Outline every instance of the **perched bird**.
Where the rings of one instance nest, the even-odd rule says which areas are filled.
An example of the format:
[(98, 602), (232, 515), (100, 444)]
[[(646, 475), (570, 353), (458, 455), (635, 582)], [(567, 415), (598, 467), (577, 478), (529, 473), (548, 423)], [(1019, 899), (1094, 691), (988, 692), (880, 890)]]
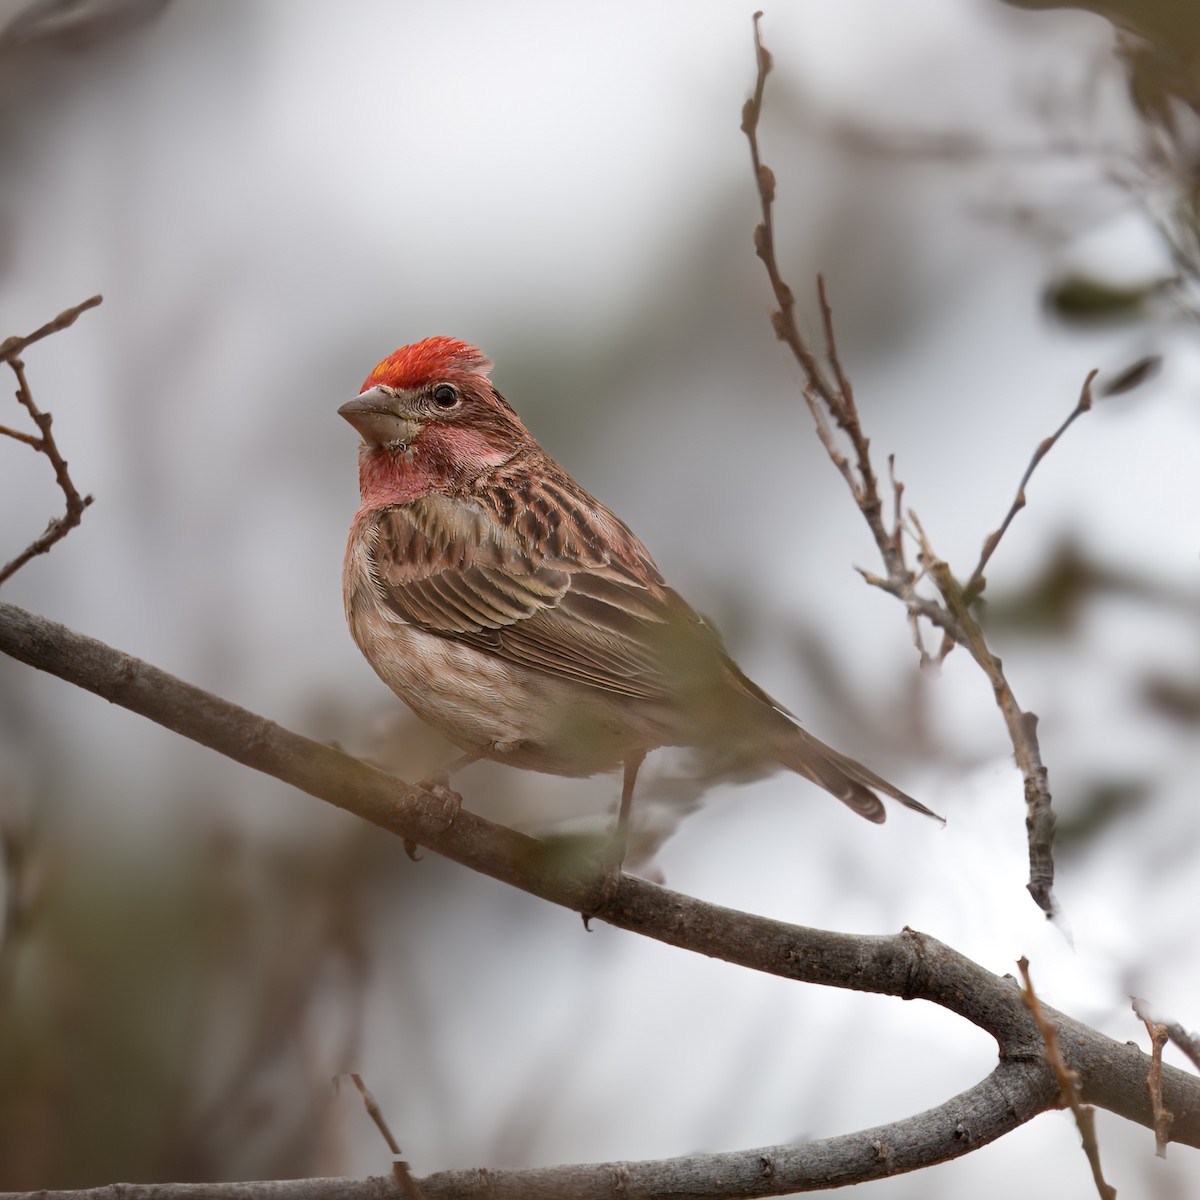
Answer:
[(360, 506), (349, 531), (343, 576), (346, 613), (352, 636), (378, 675), (414, 712), (465, 752), (448, 770), (482, 758), (552, 774), (579, 777), (625, 767), (617, 840), (622, 855), (635, 779), (646, 752), (661, 746), (694, 747), (715, 774), (762, 774), (783, 765), (822, 787), (869, 821), (886, 820), (879, 792), (931, 817), (937, 815), (859, 763), (814, 738), (731, 661), (714, 629), (665, 582), (648, 551), (625, 524), (552, 461), (488, 378), (492, 363), (473, 345), (435, 336), (393, 352), (372, 370), (358, 395), (337, 410), (359, 433)]

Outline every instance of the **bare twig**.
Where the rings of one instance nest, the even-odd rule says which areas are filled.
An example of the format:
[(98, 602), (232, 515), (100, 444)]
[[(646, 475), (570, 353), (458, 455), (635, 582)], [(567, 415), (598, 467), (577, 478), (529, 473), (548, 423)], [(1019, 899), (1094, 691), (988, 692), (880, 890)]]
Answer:
[(16, 398), (29, 414), (39, 431), (37, 436), (0, 425), (0, 435), (12, 438), (46, 455), (53, 466), (58, 484), (64, 495), (66, 508), (63, 516), (51, 520), (42, 534), (0, 570), (0, 585), (34, 557), (46, 552), (80, 522), (84, 509), (94, 501), (92, 495), (80, 496), (69, 474), (67, 462), (62, 456), (51, 431), (52, 415), (39, 409), (33, 399), (20, 354), (29, 346), (72, 325), (81, 313), (101, 303), (102, 297), (98, 295), (66, 310), (31, 334), (7, 338), (0, 346), (0, 361), (6, 362), (15, 374), (17, 382)]
[[(352, 1072), (347, 1075), (358, 1090), (363, 1100), (364, 1106), (368, 1114), (388, 1146), (390, 1152), (395, 1156), (400, 1156), (402, 1151), (387, 1123), (372, 1094), (366, 1087), (360, 1073)], [(338, 1081), (335, 1077), (335, 1088)]]
[[(940, 661), (956, 643), (965, 645), (993, 686), (1024, 781), (1030, 872), (1027, 888), (1035, 901), (1050, 917), (1054, 915), (1052, 842), (1054, 821), (1046, 772), (1036, 734), (1036, 716), (1022, 711), (971, 610), (971, 601), (983, 587), (983, 569), (1012, 520), (1025, 502), (1024, 490), (1034, 469), (1078, 415), (1090, 408), (1092, 373), (1086, 381), (1075, 410), (1058, 431), (1039, 446), (1021, 482), (1016, 499), (1000, 528), (990, 535), (966, 590), (956, 582), (947, 564), (935, 555), (912, 509), (907, 514), (909, 530), (921, 548), (919, 571), (908, 564), (905, 548), (906, 521), (901, 517), (903, 485), (896, 476), (893, 457), (888, 460), (894, 512), (890, 524), (885, 520), (877, 475), (871, 462), (869, 441), (862, 427), (850, 379), (841, 362), (824, 278), (817, 279), (827, 373), (797, 327), (793, 294), (783, 278), (776, 258), (772, 219), (776, 180), (762, 161), (758, 132), (771, 56), (762, 44), (759, 13), (754, 27), (757, 71), (754, 95), (744, 108), (742, 128), (748, 139), (763, 216), (755, 232), (755, 249), (765, 265), (779, 309), (771, 317), (777, 335), (790, 347), (805, 376), (805, 397), (821, 441), (849, 488), (872, 533), (887, 573), (881, 576), (859, 568), (864, 580), (896, 597), (905, 605), (915, 644), (923, 665), (931, 661), (919, 630), (922, 617), (943, 632), (943, 642), (936, 661)], [(917, 589), (927, 573), (940, 593), (940, 602)], [(831, 421), (850, 443), (854, 462), (838, 446)]]
[[(889, 582), (903, 588), (908, 581), (898, 538), (884, 526), (876, 476), (869, 455), (869, 444), (862, 431), (850, 383), (842, 367), (836, 345), (831, 311), (821, 278), (818, 284), (828, 362), (833, 375), (831, 379), (798, 326), (794, 293), (782, 276), (776, 253), (773, 217), (776, 183), (774, 173), (762, 160), (758, 134), (767, 77), (772, 68), (772, 58), (762, 42), (760, 29), (761, 11), (753, 15), (757, 71), (754, 95), (745, 103), (741, 127), (749, 143), (762, 217), (754, 232), (755, 251), (766, 269), (778, 307), (771, 317), (776, 336), (790, 348), (806, 378), (805, 397), (820, 438), (836, 468), (841, 472), (865, 517), (888, 568)], [(825, 412), (848, 437), (855, 455), (855, 468), (837, 446)]]
[(754, 14), (757, 77), (754, 95), (743, 106), (742, 130), (749, 140), (754, 170), (762, 207), (762, 223), (755, 229), (754, 240), (756, 251), (766, 267), (779, 308), (772, 316), (772, 323), (779, 338), (787, 343), (799, 361), (812, 385), (826, 401), (835, 396), (833, 387), (826, 378), (820, 364), (802, 336), (796, 323), (794, 294), (779, 272), (775, 251), (772, 209), (775, 189), (775, 175), (761, 160), (757, 136), (767, 75), (772, 68), (772, 60), (759, 35), (759, 25), (762, 15), (760, 10)]
[(409, 1200), (426, 1200), (425, 1194), (413, 1178), (408, 1163), (401, 1159), (402, 1151), (371, 1092), (367, 1089), (359, 1073), (353, 1072), (348, 1075), (361, 1095), (367, 1112), (384, 1139), (393, 1157), (393, 1175), (401, 1196), (405, 1197)]
[(1173, 1121), (1173, 1114), (1163, 1106), (1161, 1090), (1162, 1050), (1168, 1039), (1168, 1032), (1164, 1026), (1145, 1019), (1144, 1023), (1152, 1042), (1152, 1060), (1146, 1083), (1146, 1089), (1150, 1096), (1154, 1118), (1154, 1125), (1156, 1145), (1156, 1156), (1165, 1159), (1170, 1127)]
[(72, 325), (82, 313), (101, 304), (103, 297), (97, 294), (78, 304), (65, 310), (30, 334), (22, 336), (11, 336), (0, 343), (0, 361), (6, 361), (12, 357), (20, 355), (27, 347), (51, 335), (64, 330)]
[[(770, 315), (777, 337), (789, 347), (805, 376), (804, 396), (823, 447), (845, 481), (870, 528), (888, 573), (885, 578), (859, 568), (865, 581), (903, 600), (914, 622), (921, 616), (953, 637), (956, 632), (951, 614), (943, 606), (915, 592), (920, 576), (907, 565), (899, 507), (904, 485), (896, 479), (893, 460), (889, 459), (896, 514), (890, 530), (885, 523), (877, 479), (849, 379), (840, 361), (832, 315), (823, 277), (818, 276), (818, 292), (825, 343), (825, 357), (833, 374), (830, 378), (798, 325), (793, 291), (783, 278), (776, 254), (773, 219), (776, 183), (772, 170), (762, 162), (758, 133), (767, 78), (773, 62), (760, 37), (761, 11), (753, 15), (757, 70), (754, 95), (745, 103), (741, 128), (749, 143), (762, 217), (754, 232), (754, 247), (766, 270), (779, 308)], [(855, 458), (854, 465), (839, 446), (829, 418), (848, 438)]]
[[(1175, 1040), (1168, 1023), (1158, 1022), (1149, 1014), (1146, 1002), (1136, 997), (1132, 999), (1132, 1009), (1144, 1023), (1152, 1045), (1152, 1059), (1145, 1085), (1151, 1101), (1156, 1139), (1156, 1156), (1165, 1158), (1174, 1114), (1164, 1106), (1162, 1098), (1162, 1050), (1168, 1040)], [(1181, 1029), (1186, 1040), (1195, 1040)]]
[(1099, 1149), (1095, 1131), (1094, 1108), (1083, 1100), (1078, 1072), (1069, 1067), (1064, 1059), (1056, 1023), (1047, 1017), (1033, 989), (1027, 959), (1022, 956), (1018, 964), (1024, 986), (1021, 997), (1043, 1037), (1045, 1057), (1053, 1071), (1060, 1090), (1061, 1102), (1072, 1110), (1101, 1200), (1116, 1200), (1116, 1190), (1103, 1179)]
[(972, 613), (961, 588), (946, 563), (936, 556), (915, 513), (907, 514), (920, 542), (922, 559), (959, 631), (959, 638), (987, 677), (1006, 725), (1018, 767), (1024, 780), (1027, 838), (1030, 872), (1027, 888), (1035, 901), (1049, 917), (1055, 915), (1056, 907), (1053, 894), (1054, 868), (1052, 848), (1055, 819), (1048, 782), (1048, 772), (1042, 760), (1037, 733), (1037, 715), (1021, 709), (1003, 671), (1001, 660), (990, 651), (982, 629)]
[(1174, 1022), (1167, 1021), (1162, 1023), (1166, 1029), (1171, 1042), (1179, 1048), (1190, 1060), (1196, 1068), (1200, 1071), (1200, 1037)]
[(981, 556), (963, 590), (966, 603), (972, 604), (986, 587), (984, 571), (988, 562), (998, 546), (1012, 521), (1026, 504), (1025, 490), (1037, 466), (1077, 418), (1090, 410), (1093, 402), (1091, 385), (1099, 371), (1093, 368), (1086, 377), (1076, 406), (1055, 432), (1039, 444), (1019, 484), (1015, 498), (1000, 526), (985, 539)]

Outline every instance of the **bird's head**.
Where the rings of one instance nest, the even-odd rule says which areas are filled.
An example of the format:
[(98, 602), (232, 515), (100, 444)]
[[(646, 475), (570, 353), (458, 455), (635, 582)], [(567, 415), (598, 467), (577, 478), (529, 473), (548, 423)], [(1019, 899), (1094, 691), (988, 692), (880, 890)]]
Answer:
[(360, 473), (365, 501), (369, 485), (377, 500), (403, 493), (406, 499), (465, 484), (499, 467), (534, 442), (512, 407), (501, 397), (487, 376), (493, 365), (476, 347), (450, 337), (434, 337), (400, 348), (379, 363), (367, 377), (358, 396), (339, 407), (338, 412), (361, 434)]

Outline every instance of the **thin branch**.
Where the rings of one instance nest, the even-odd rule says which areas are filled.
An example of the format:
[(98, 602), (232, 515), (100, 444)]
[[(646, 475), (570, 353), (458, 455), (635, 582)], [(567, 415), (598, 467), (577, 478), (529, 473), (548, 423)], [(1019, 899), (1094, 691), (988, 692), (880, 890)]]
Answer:
[[(778, 336), (791, 348), (806, 377), (805, 400), (814, 417), (819, 438), (848, 486), (872, 533), (887, 573), (883, 576), (858, 568), (866, 582), (898, 598), (905, 606), (922, 664), (930, 661), (920, 634), (921, 617), (944, 633), (938, 662), (957, 644), (964, 644), (988, 677), (1002, 713), (1024, 783), (1030, 871), (1027, 888), (1035, 901), (1051, 918), (1055, 913), (1052, 843), (1054, 820), (1047, 777), (1036, 734), (1036, 716), (1022, 711), (971, 610), (972, 589), (982, 590), (982, 570), (1024, 501), (1024, 489), (1034, 469), (1078, 415), (1090, 408), (1092, 372), (1085, 383), (1075, 410), (1058, 431), (1038, 447), (1002, 526), (987, 539), (981, 559), (965, 593), (944, 562), (935, 555), (911, 508), (907, 519), (921, 548), (920, 574), (908, 565), (905, 552), (905, 525), (900, 516), (903, 485), (896, 477), (893, 458), (888, 457), (894, 511), (890, 530), (884, 517), (877, 476), (870, 459), (870, 442), (863, 431), (850, 379), (841, 362), (824, 278), (818, 275), (817, 286), (825, 344), (824, 356), (833, 374), (830, 380), (796, 325), (794, 300), (777, 263), (771, 218), (775, 195), (774, 176), (761, 160), (758, 132), (771, 57), (762, 44), (758, 13), (754, 25), (757, 72), (754, 95), (744, 108), (742, 128), (748, 138), (763, 217), (755, 232), (756, 251), (764, 263), (780, 308), (771, 317)], [(854, 465), (837, 445), (829, 417), (847, 438), (854, 453)], [(940, 593), (941, 602), (918, 592), (918, 586), (927, 572)]]
[(1152, 1045), (1152, 1061), (1145, 1085), (1151, 1100), (1154, 1117), (1154, 1126), (1156, 1145), (1156, 1155), (1161, 1158), (1165, 1158), (1170, 1128), (1173, 1121), (1173, 1114), (1163, 1106), (1161, 1088), (1162, 1050), (1168, 1039), (1167, 1029), (1148, 1020), (1145, 1023)]
[(390, 1152), (397, 1157), (401, 1155), (402, 1151), (371, 1092), (367, 1089), (360, 1073), (352, 1071), (348, 1076), (360, 1093), (366, 1111), (387, 1145)]
[(1052, 849), (1055, 820), (1048, 782), (1048, 772), (1042, 760), (1037, 733), (1037, 715), (1021, 709), (1003, 671), (1001, 660), (990, 651), (982, 629), (972, 613), (962, 590), (946, 563), (936, 556), (915, 513), (910, 510), (908, 515), (920, 541), (923, 561), (959, 631), (959, 638), (987, 677), (1006, 725), (1018, 768), (1024, 780), (1027, 838), (1030, 871), (1027, 889), (1039, 907), (1051, 917), (1057, 913), (1053, 893), (1054, 865)]
[(367, 1088), (359, 1073), (353, 1071), (349, 1076), (361, 1095), (365, 1109), (386, 1143), (393, 1157), (393, 1176), (400, 1195), (408, 1200), (427, 1200), (426, 1195), (413, 1178), (408, 1163), (402, 1160), (402, 1151), (374, 1097)]
[(81, 497), (70, 476), (67, 463), (60, 452), (51, 430), (52, 414), (40, 410), (34, 401), (20, 354), (29, 346), (72, 325), (81, 313), (100, 304), (103, 297), (96, 295), (78, 305), (66, 310), (31, 334), (20, 337), (10, 337), (0, 344), (0, 361), (7, 362), (17, 379), (16, 399), (27, 410), (39, 431), (38, 437), (0, 425), (0, 436), (6, 436), (29, 446), (47, 457), (54, 468), (56, 479), (65, 499), (65, 514), (61, 517), (52, 519), (42, 534), (0, 570), (0, 586), (35, 556), (47, 552), (72, 529), (80, 523), (84, 509), (94, 501), (91, 495)]
[(66, 310), (30, 334), (22, 336), (11, 336), (0, 343), (0, 361), (6, 361), (12, 357), (19, 355), (29, 346), (71, 326), (82, 313), (101, 304), (104, 297), (98, 294)]
[(1156, 1144), (1156, 1156), (1166, 1158), (1166, 1147), (1175, 1115), (1164, 1106), (1162, 1098), (1161, 1076), (1162, 1068), (1162, 1050), (1171, 1036), (1165, 1024), (1156, 1022), (1147, 1012), (1145, 1002), (1133, 997), (1132, 1008), (1144, 1024), (1152, 1044), (1152, 1061), (1145, 1084), (1152, 1106)]
[(1097, 1190), (1101, 1200), (1116, 1200), (1116, 1190), (1104, 1180), (1095, 1130), (1094, 1108), (1083, 1101), (1078, 1073), (1070, 1068), (1064, 1059), (1056, 1023), (1047, 1017), (1033, 989), (1027, 959), (1022, 956), (1018, 964), (1024, 986), (1021, 996), (1043, 1036), (1045, 1045), (1044, 1054), (1056, 1077), (1063, 1103), (1070, 1107), (1075, 1118)]
[[(865, 581), (903, 600), (913, 622), (922, 616), (953, 638), (955, 631), (954, 619), (941, 605), (915, 592), (919, 577), (906, 563), (898, 503), (904, 487), (896, 479), (893, 462), (889, 460), (896, 515), (891, 530), (885, 525), (877, 477), (869, 454), (869, 441), (863, 432), (851, 383), (840, 361), (832, 315), (823, 277), (818, 276), (818, 292), (825, 343), (825, 356), (833, 373), (831, 380), (799, 327), (793, 291), (783, 278), (777, 259), (773, 219), (776, 184), (774, 173), (762, 162), (759, 133), (767, 77), (772, 69), (772, 58), (761, 40), (761, 11), (753, 15), (757, 72), (754, 93), (744, 106), (741, 128), (748, 140), (762, 217), (754, 232), (755, 251), (766, 269), (778, 307), (770, 316), (777, 337), (790, 348), (805, 377), (804, 396), (823, 447), (846, 482), (870, 529), (888, 573), (885, 578), (859, 568)], [(848, 438), (855, 457), (854, 467), (838, 445), (829, 417)]]
[(777, 336), (788, 344), (799, 361), (812, 385), (827, 402), (836, 395), (818, 361), (801, 334), (796, 322), (794, 294), (779, 272), (775, 251), (772, 209), (775, 191), (774, 173), (761, 160), (757, 135), (767, 76), (772, 68), (772, 60), (759, 35), (759, 24), (763, 14), (760, 10), (754, 14), (757, 77), (754, 95), (744, 104), (741, 128), (749, 140), (753, 167), (762, 207), (762, 222), (754, 231), (755, 250), (766, 267), (779, 308), (772, 316), (772, 323)]
[[(762, 217), (754, 232), (754, 247), (767, 272), (778, 308), (770, 317), (777, 337), (789, 347), (806, 377), (805, 398), (824, 446), (851, 490), (870, 527), (889, 571), (889, 583), (905, 576), (902, 557), (894, 552), (898, 541), (884, 526), (877, 481), (869, 455), (869, 443), (863, 435), (849, 380), (842, 368), (833, 331), (832, 315), (821, 278), (818, 285), (826, 347), (826, 358), (834, 375), (831, 380), (797, 324), (795, 294), (782, 277), (776, 251), (773, 216), (776, 182), (773, 171), (762, 160), (758, 134), (767, 77), (772, 69), (772, 59), (761, 39), (761, 11), (754, 14), (754, 31), (757, 71), (754, 94), (743, 107), (742, 129), (749, 143)], [(825, 410), (848, 437), (855, 453), (857, 474), (837, 445), (825, 418)]]
[(973, 603), (986, 585), (984, 570), (1014, 518), (1026, 505), (1025, 489), (1038, 465), (1078, 417), (1091, 410), (1093, 401), (1091, 385), (1099, 370), (1093, 368), (1086, 377), (1076, 406), (1055, 432), (1039, 444), (1019, 484), (1015, 498), (1000, 526), (985, 539), (980, 559), (963, 589), (967, 604)]
[(7, 437), (27, 445), (41, 453), (43, 443), (41, 438), (19, 430), (12, 429), (6, 426), (0, 425), (0, 436)]

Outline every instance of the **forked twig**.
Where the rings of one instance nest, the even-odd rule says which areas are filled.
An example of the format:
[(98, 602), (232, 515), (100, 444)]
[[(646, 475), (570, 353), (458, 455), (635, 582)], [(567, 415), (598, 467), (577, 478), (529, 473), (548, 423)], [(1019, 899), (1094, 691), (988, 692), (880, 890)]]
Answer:
[[(988, 677), (1000, 707), (1024, 782), (1030, 866), (1028, 890), (1047, 915), (1054, 916), (1052, 839), (1054, 822), (1049, 789), (1036, 732), (1037, 716), (1021, 710), (1005, 677), (1000, 660), (991, 652), (971, 606), (985, 585), (983, 571), (1017, 513), (1025, 505), (1025, 489), (1035, 468), (1079, 415), (1091, 408), (1093, 372), (1087, 377), (1074, 410), (1058, 430), (1039, 445), (1021, 481), (1015, 499), (999, 528), (986, 538), (979, 561), (965, 587), (957, 583), (947, 564), (934, 553), (913, 511), (903, 511), (903, 485), (896, 477), (893, 457), (888, 459), (893, 511), (887, 518), (848, 373), (843, 368), (836, 340), (832, 310), (823, 277), (818, 276), (817, 287), (824, 341), (824, 355), (817, 356), (798, 327), (794, 294), (784, 279), (777, 261), (773, 221), (776, 186), (774, 174), (763, 161), (758, 135), (766, 84), (773, 62), (761, 39), (761, 13), (755, 13), (754, 30), (757, 71), (754, 93), (743, 109), (742, 129), (748, 139), (762, 214), (754, 236), (755, 251), (764, 264), (778, 308), (770, 316), (777, 336), (790, 348), (805, 377), (804, 396), (825, 451), (846, 482), (871, 531), (886, 571), (881, 575), (858, 568), (866, 582), (896, 597), (905, 605), (914, 642), (923, 664), (941, 661), (955, 644), (963, 644)], [(942, 646), (935, 659), (927, 653), (921, 633), (922, 618), (943, 632)], [(915, 569), (907, 560), (906, 532), (917, 542), (921, 552)], [(940, 597), (925, 595), (918, 588), (926, 574), (934, 582)], [(839, 444), (838, 430), (850, 445), (849, 455)]]
[(1164, 1107), (1162, 1099), (1162, 1050), (1168, 1039), (1168, 1034), (1166, 1028), (1146, 1019), (1144, 1023), (1152, 1042), (1152, 1060), (1146, 1083), (1146, 1088), (1151, 1100), (1155, 1134), (1156, 1156), (1165, 1159), (1170, 1127), (1173, 1121), (1173, 1114)]
[(39, 432), (35, 435), (0, 425), (0, 434), (29, 446), (49, 459), (54, 469), (57, 482), (65, 498), (65, 515), (51, 520), (42, 534), (0, 570), (1, 585), (31, 559), (47, 551), (81, 521), (83, 510), (93, 502), (92, 495), (80, 496), (70, 476), (67, 463), (60, 452), (51, 430), (53, 414), (41, 410), (34, 402), (20, 354), (29, 346), (72, 325), (81, 314), (101, 303), (102, 297), (97, 295), (65, 311), (29, 335), (9, 337), (0, 345), (0, 359), (9, 365), (17, 380), (16, 399), (28, 412)]
[(920, 543), (922, 560), (960, 632), (958, 638), (987, 677), (1007, 728), (1017, 765), (1023, 777), (1030, 872), (1026, 890), (1049, 917), (1055, 915), (1056, 907), (1053, 895), (1054, 865), (1052, 849), (1055, 819), (1048, 782), (1048, 772), (1042, 760), (1037, 731), (1038, 716), (1021, 709), (1003, 671), (1001, 660), (991, 652), (982, 629), (972, 612), (963, 591), (946, 563), (935, 554), (915, 513), (910, 508), (908, 516)]
[[(1165, 1159), (1171, 1126), (1174, 1121), (1174, 1114), (1164, 1106), (1162, 1095), (1162, 1050), (1168, 1040), (1175, 1040), (1171, 1030), (1172, 1023), (1158, 1021), (1149, 1012), (1145, 1001), (1135, 997), (1132, 1001), (1133, 1012), (1142, 1020), (1151, 1039), (1152, 1058), (1145, 1085), (1151, 1102), (1156, 1144), (1156, 1155)], [(1194, 1040), (1185, 1031), (1176, 1026), (1187, 1041)]]

